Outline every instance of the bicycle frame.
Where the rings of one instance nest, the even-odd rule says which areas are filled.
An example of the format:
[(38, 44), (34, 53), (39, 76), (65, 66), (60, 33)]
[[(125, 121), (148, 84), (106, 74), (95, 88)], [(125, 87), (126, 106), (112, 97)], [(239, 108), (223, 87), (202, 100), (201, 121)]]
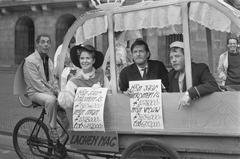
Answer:
[[(45, 152), (41, 151), (39, 148), (39, 146), (46, 148), (53, 148), (53, 144), (52, 143), (50, 147), (48, 143), (40, 142), (38, 141), (40, 141), (38, 137), (37, 137), (40, 130), (40, 127), (38, 127), (39, 123), (39, 122), (43, 122), (44, 118), (44, 116), (46, 113), (46, 112), (45, 108), (43, 108), (39, 118), (38, 119), (35, 125), (34, 126), (34, 127), (29, 138), (30, 139), (27, 139), (28, 144), (30, 148), (31, 153), (36, 156), (43, 157), (48, 157), (48, 154), (45, 154)], [(36, 146), (38, 150), (41, 154), (43, 154), (45, 155), (40, 155), (34, 152), (33, 150), (33, 146)]]

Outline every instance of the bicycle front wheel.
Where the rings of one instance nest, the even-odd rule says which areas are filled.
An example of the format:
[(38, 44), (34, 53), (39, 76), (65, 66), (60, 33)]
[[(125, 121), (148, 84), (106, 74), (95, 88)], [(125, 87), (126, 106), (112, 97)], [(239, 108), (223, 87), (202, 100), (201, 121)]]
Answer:
[(13, 132), (13, 145), (16, 152), (20, 159), (33, 159), (37, 158), (42, 157), (46, 158), (51, 155), (52, 150), (51, 145), (52, 144), (48, 133), (48, 129), (46, 125), (42, 122), (40, 121), (36, 121), (39, 119), (31, 117), (27, 117), (20, 120), (16, 125)]

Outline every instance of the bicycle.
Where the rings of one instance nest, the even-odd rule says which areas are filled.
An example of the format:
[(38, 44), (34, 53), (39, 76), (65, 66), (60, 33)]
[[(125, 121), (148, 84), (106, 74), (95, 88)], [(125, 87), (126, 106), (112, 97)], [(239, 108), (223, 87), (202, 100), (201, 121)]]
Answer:
[(14, 128), (13, 133), (13, 145), (15, 150), (17, 154), (20, 159), (26, 159), (33, 158), (38, 157), (36, 158), (42, 157), (46, 159), (60, 158), (61, 159), (66, 157), (68, 152), (76, 153), (81, 155), (87, 159), (89, 159), (88, 155), (89, 156), (109, 157), (112, 155), (105, 154), (101, 154), (93, 152), (75, 150), (73, 149), (66, 149), (66, 145), (69, 139), (69, 134), (67, 130), (63, 126), (61, 122), (57, 118), (57, 124), (61, 127), (60, 131), (63, 131), (66, 136), (62, 143), (58, 140), (56, 143), (51, 139), (49, 133), (48, 128), (44, 122), (44, 116), (46, 112), (44, 107), (36, 103), (32, 102), (25, 96), (19, 96), (18, 99), (21, 105), (26, 108), (30, 108), (30, 107), (43, 109), (42, 110), (38, 118), (34, 117), (26, 117), (18, 121)]
[[(18, 122), (14, 128), (13, 135), (13, 145), (16, 152), (19, 157), (19, 158), (24, 159), (33, 158), (33, 156), (41, 157), (46, 158), (63, 158), (67, 155), (67, 151), (65, 147), (66, 144), (69, 138), (69, 135), (67, 131), (63, 126), (61, 122), (57, 118), (57, 122), (61, 129), (60, 129), (66, 136), (66, 137), (62, 142), (62, 144), (59, 140), (55, 143), (50, 137), (49, 133), (48, 128), (44, 122), (44, 117), (46, 113), (45, 108), (37, 103), (33, 103), (30, 105), (34, 108), (42, 108), (42, 111), (39, 117), (40, 118), (30, 117), (26, 117), (22, 119)], [(30, 106), (25, 104), (22, 106), (28, 107)], [(18, 100), (21, 102), (24, 100)], [(23, 145), (26, 144), (25, 146)], [(29, 149), (30, 151), (27, 150)]]

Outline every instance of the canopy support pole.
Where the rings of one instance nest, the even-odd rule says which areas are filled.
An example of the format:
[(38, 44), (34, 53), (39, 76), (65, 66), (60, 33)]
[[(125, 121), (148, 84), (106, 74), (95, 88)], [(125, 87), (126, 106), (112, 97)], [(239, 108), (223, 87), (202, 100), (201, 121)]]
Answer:
[(213, 57), (212, 45), (212, 41), (211, 30), (209, 28), (206, 28), (206, 34), (207, 44), (208, 58), (209, 67), (212, 73), (214, 70), (214, 68), (213, 65), (214, 67), (213, 62), (214, 64)]
[(192, 78), (191, 73), (192, 75), (191, 66), (191, 60), (190, 47), (190, 43), (189, 36), (190, 38), (189, 27), (189, 18), (188, 11), (189, 13), (188, 3), (186, 2), (187, 3), (183, 3), (181, 7), (182, 7), (182, 16), (183, 32), (184, 48), (185, 67), (186, 81), (186, 85), (188, 90), (191, 86), (192, 88)]
[(117, 85), (116, 70), (115, 60), (116, 58), (115, 51), (114, 36), (114, 32), (113, 19), (113, 15), (110, 11), (108, 14), (107, 12), (108, 24), (108, 40), (109, 44), (110, 60), (110, 69), (111, 81), (110, 79), (111, 85), (111, 89), (113, 94), (116, 94), (117, 93), (117, 89), (118, 83)]

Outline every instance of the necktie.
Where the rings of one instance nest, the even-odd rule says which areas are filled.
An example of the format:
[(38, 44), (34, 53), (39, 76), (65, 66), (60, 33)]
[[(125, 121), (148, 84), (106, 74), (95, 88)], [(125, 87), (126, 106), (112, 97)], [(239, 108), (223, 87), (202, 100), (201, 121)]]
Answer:
[(43, 61), (44, 71), (46, 78), (47, 81), (49, 81), (49, 70), (48, 63), (49, 57), (45, 54), (41, 53), (43, 54), (40, 54)]
[(146, 80), (147, 79), (146, 74), (147, 76), (147, 68), (146, 67), (141, 69), (143, 72), (143, 79)]

